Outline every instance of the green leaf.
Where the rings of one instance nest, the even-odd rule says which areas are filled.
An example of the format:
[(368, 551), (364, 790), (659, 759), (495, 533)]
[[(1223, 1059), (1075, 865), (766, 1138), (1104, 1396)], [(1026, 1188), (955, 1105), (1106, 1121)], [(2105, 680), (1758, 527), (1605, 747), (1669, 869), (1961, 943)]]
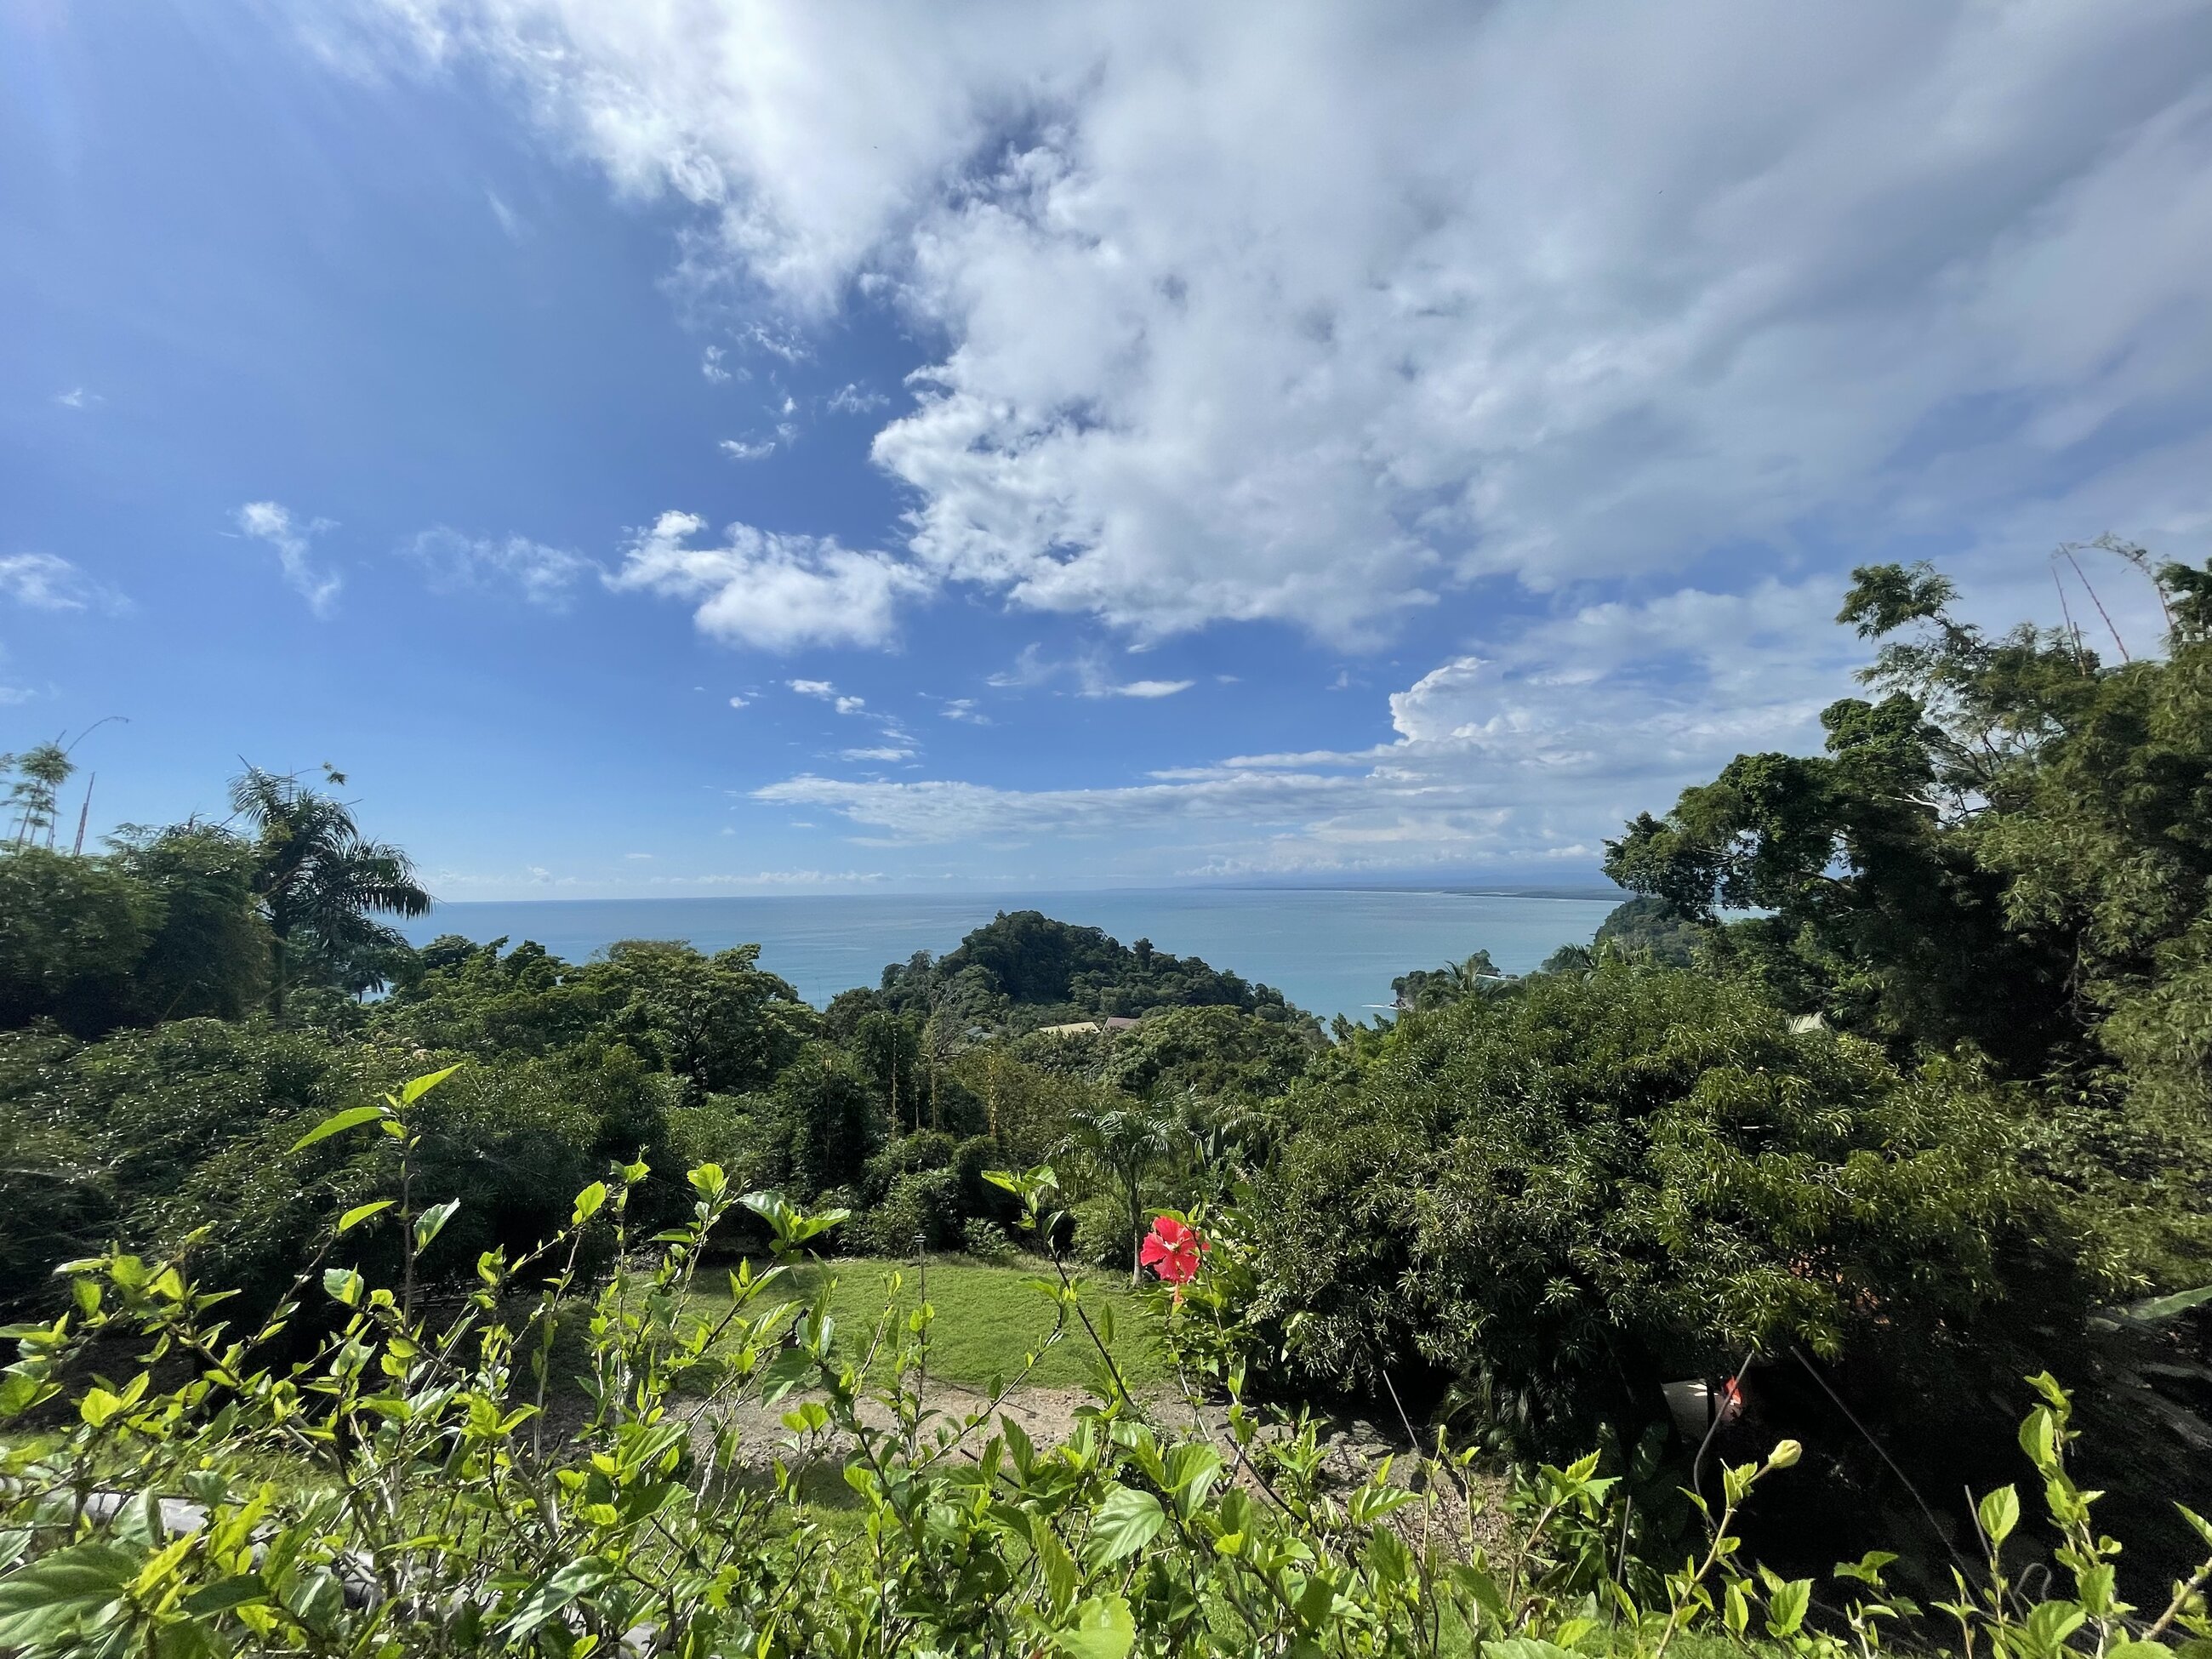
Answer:
[(248, 1573), (226, 1577), (207, 1584), (186, 1597), (183, 1606), (196, 1616), (205, 1617), (252, 1602), (267, 1600), (269, 1589), (258, 1574)]
[(593, 1182), (576, 1195), (572, 1215), (572, 1224), (580, 1225), (590, 1219), (602, 1206), (608, 1194), (605, 1182)]
[(416, 1218), (414, 1225), (415, 1247), (418, 1252), (425, 1249), (435, 1238), (459, 1206), (459, 1199), (453, 1199), (428, 1209)]
[(363, 1277), (357, 1272), (349, 1268), (334, 1267), (325, 1270), (322, 1280), (325, 1291), (334, 1299), (349, 1307), (357, 1305), (364, 1285)]
[(404, 1085), (399, 1096), (401, 1105), (410, 1104), (447, 1079), (461, 1067), (457, 1064), (434, 1073), (413, 1079)]
[(1045, 1583), (1050, 1605), (1056, 1611), (1066, 1608), (1073, 1601), (1080, 1583), (1080, 1574), (1075, 1562), (1050, 1525), (1048, 1519), (1042, 1515), (1030, 1516), (1032, 1548)]
[(1800, 1627), (1809, 1607), (1811, 1583), (1809, 1578), (1786, 1582), (1772, 1590), (1769, 1597), (1766, 1626), (1770, 1636), (1781, 1638), (1793, 1635)]
[(0, 1646), (11, 1650), (43, 1643), (59, 1644), (83, 1621), (118, 1597), (142, 1565), (139, 1556), (106, 1543), (87, 1543), (54, 1552), (0, 1580)]
[(757, 1381), (763, 1404), (773, 1404), (813, 1378), (818, 1368), (813, 1356), (805, 1347), (794, 1346), (784, 1348), (761, 1371)]
[(2212, 1285), (2206, 1285), (2166, 1296), (2142, 1301), (2128, 1306), (2124, 1311), (2137, 1320), (2152, 1321), (2165, 1319), (2212, 1300)]
[(1978, 1504), (1978, 1511), (1982, 1528), (1993, 1548), (2003, 1542), (2016, 1528), (2021, 1514), (2020, 1500), (2015, 1489), (2009, 1485), (1988, 1493)]
[(349, 1231), (357, 1224), (391, 1207), (395, 1201), (388, 1198), (355, 1206), (345, 1212), (340, 1220), (337, 1231), (340, 1235)]
[(509, 1638), (521, 1638), (556, 1616), (569, 1605), (615, 1577), (615, 1568), (599, 1557), (589, 1557), (568, 1564), (530, 1591), (502, 1628)]
[(387, 1109), (382, 1106), (363, 1106), (346, 1109), (327, 1118), (292, 1146), (290, 1151), (295, 1153), (316, 1143), (362, 1124), (381, 1118)]
[(1104, 1565), (1133, 1554), (1158, 1534), (1166, 1520), (1161, 1504), (1152, 1494), (1117, 1485), (1096, 1510), (1085, 1547), (1085, 1557), (1094, 1567)]
[(2177, 1503), (2175, 1506), (2188, 1525), (2209, 1545), (2212, 1545), (2212, 1523), (2185, 1505)]
[(2055, 1463), (2057, 1446), (2055, 1421), (2048, 1407), (2038, 1407), (2024, 1420), (2019, 1433), (2019, 1442), (2023, 1450), (2039, 1472), (2048, 1473)]
[(1371, 1534), (1366, 1555), (1367, 1565), (1376, 1583), (1383, 1587), (1392, 1587), (1407, 1582), (1413, 1571), (1413, 1559), (1402, 1540), (1388, 1526), (1376, 1527)]
[(1054, 1633), (1052, 1643), (1071, 1659), (1126, 1659), (1135, 1643), (1134, 1620), (1127, 1601), (1117, 1594), (1088, 1599), (1073, 1609), (1071, 1626)]
[(1572, 1650), (1565, 1648), (1538, 1638), (1522, 1636), (1483, 1643), (1481, 1650), (1484, 1659), (1583, 1659)]
[(1332, 1610), (1335, 1598), (1334, 1584), (1327, 1574), (1316, 1572), (1307, 1583), (1296, 1601), (1294, 1611), (1300, 1622), (1309, 1628), (1316, 1628), (1322, 1626)]
[(1166, 1460), (1167, 1486), (1176, 1495), (1179, 1510), (1186, 1515), (1204, 1503), (1208, 1492), (1224, 1466), (1224, 1458), (1212, 1447), (1200, 1443), (1188, 1443), (1176, 1447)]

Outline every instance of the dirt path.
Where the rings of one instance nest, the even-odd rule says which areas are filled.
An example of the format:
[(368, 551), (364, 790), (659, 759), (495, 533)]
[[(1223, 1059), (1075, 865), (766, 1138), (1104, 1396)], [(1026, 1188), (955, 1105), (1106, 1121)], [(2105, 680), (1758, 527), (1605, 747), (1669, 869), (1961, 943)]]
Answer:
[[(1322, 1475), (1325, 1486), (1343, 1491), (1362, 1483), (1386, 1457), (1392, 1460), (1391, 1480), (1402, 1486), (1417, 1479), (1419, 1464), (1402, 1431), (1389, 1435), (1376, 1423), (1354, 1417), (1322, 1418), (1317, 1438), (1323, 1453)], [(1040, 1449), (1061, 1445), (1073, 1435), (1080, 1410), (1097, 1402), (1086, 1389), (1017, 1387), (1000, 1402), (992, 1424), (975, 1430), (963, 1455), (972, 1456), (995, 1428), (996, 1415), (1012, 1419)], [(1455, 1477), (1442, 1482), (1434, 1523), (1463, 1537), (1468, 1523), (1468, 1495), (1474, 1498), (1474, 1537), (1487, 1545), (1505, 1535), (1503, 1478), (1479, 1472), (1468, 1475), (1464, 1489)], [(782, 1417), (814, 1395), (796, 1394), (770, 1407), (750, 1399), (725, 1410), (739, 1431), (742, 1462), (764, 1473), (779, 1456), (789, 1462), (795, 1435)], [(1203, 1432), (1234, 1463), (1233, 1442), (1223, 1406), (1208, 1403), (1194, 1416), (1188, 1403), (1170, 1392), (1139, 1397), (1148, 1419), (1169, 1433)], [(925, 1401), (930, 1410), (943, 1414), (926, 1422), (921, 1437), (924, 1449), (990, 1403), (982, 1389), (933, 1379)], [(892, 1425), (892, 1413), (878, 1401), (868, 1400), (862, 1406), (863, 1420), (882, 1429)], [(834, 1463), (842, 1460), (841, 1445), (819, 1446), (817, 1455)], [(1239, 1484), (1262, 1496), (1259, 1481), (1248, 1470), (1239, 1474)], [(1260, 1433), (1262, 1441), (1279, 1438), (1284, 1431), (1272, 1424)], [(1411, 1522), (1425, 1506), (1408, 1505), (1406, 1518)]]

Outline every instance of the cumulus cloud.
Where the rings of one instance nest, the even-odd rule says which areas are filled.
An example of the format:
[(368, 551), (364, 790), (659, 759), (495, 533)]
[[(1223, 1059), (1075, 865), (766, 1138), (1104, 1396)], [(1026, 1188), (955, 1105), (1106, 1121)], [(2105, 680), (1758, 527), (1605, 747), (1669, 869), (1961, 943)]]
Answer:
[(443, 526), (422, 532), (402, 544), (403, 553), (424, 567), (434, 592), (513, 588), (527, 602), (554, 611), (567, 607), (575, 582), (599, 568), (585, 556), (513, 534), (504, 538), (471, 538)]
[(312, 613), (319, 618), (331, 615), (343, 583), (337, 572), (319, 567), (313, 555), (312, 538), (334, 526), (332, 521), (319, 518), (310, 520), (297, 520), (287, 507), (273, 501), (250, 502), (238, 509), (235, 518), (241, 534), (266, 543), (276, 551), (285, 581), (305, 599)]
[(117, 610), (126, 607), (122, 596), (94, 580), (65, 558), (42, 551), (0, 556), (0, 593), (25, 606), (47, 611)]
[[(2212, 13), (2181, 0), (2105, 7), (1931, 2), (1812, 9), (1715, 0), (1625, 13), (1548, 7), (1279, 5), (1261, 29), (1240, 9), (1006, 7), (622, 7), (590, 0), (391, 0), (391, 16), (433, 52), (483, 58), (626, 192), (678, 197), (697, 216), (686, 258), (720, 269), (801, 323), (884, 295), (946, 345), (910, 382), (916, 404), (876, 434), (876, 460), (915, 493), (908, 550), (929, 574), (1155, 636), (1227, 619), (1278, 619), (1355, 646), (1490, 575), (1545, 593), (1591, 579), (1689, 571), (1717, 548), (1754, 571), (1790, 569), (1826, 544), (1911, 535), (1985, 544), (1994, 557), (2108, 527), (2141, 533), (2135, 514), (2170, 496), (2191, 553), (2207, 544), (2203, 386), (2212, 375)], [(2131, 467), (2112, 520), (2051, 522)]]
[(795, 678), (787, 682), (790, 690), (800, 695), (828, 699), (836, 695), (834, 684), (829, 681), (801, 678)]
[(672, 510), (637, 533), (625, 547), (621, 568), (605, 579), (617, 591), (642, 591), (695, 604), (695, 620), (703, 633), (727, 643), (783, 653), (811, 644), (883, 645), (894, 636), (897, 602), (923, 592), (927, 585), (908, 566), (884, 554), (849, 550), (831, 539), (771, 533), (742, 523), (728, 526), (720, 544), (697, 542), (708, 528), (704, 519)]

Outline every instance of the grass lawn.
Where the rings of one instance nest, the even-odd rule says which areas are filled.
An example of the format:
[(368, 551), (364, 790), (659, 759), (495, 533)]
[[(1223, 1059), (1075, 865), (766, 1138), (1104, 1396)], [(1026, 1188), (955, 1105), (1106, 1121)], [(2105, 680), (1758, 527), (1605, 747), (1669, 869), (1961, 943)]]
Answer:
[[(1052, 1330), (1055, 1308), (1033, 1281), (1051, 1275), (1048, 1265), (1000, 1267), (959, 1256), (932, 1257), (927, 1269), (927, 1299), (936, 1313), (931, 1328), (929, 1369), (933, 1377), (981, 1386), (996, 1374), (1012, 1381)], [(794, 1293), (811, 1293), (823, 1273), (834, 1279), (830, 1309), (837, 1322), (836, 1344), (843, 1352), (856, 1353), (867, 1343), (887, 1303), (887, 1279), (894, 1271), (903, 1276), (897, 1299), (902, 1318), (919, 1300), (915, 1263), (848, 1257), (812, 1265), (796, 1273)], [(1127, 1385), (1137, 1392), (1164, 1383), (1171, 1375), (1156, 1342), (1159, 1322), (1143, 1297), (1132, 1293), (1126, 1280), (1110, 1273), (1086, 1273), (1078, 1277), (1082, 1304), (1103, 1337), (1108, 1316), (1113, 1325), (1110, 1349)], [(1043, 1358), (1027, 1382), (1039, 1387), (1081, 1387), (1089, 1380), (1095, 1352), (1079, 1323)], [(697, 1297), (710, 1320), (727, 1305), (727, 1296), (713, 1289), (719, 1277), (702, 1273)]]

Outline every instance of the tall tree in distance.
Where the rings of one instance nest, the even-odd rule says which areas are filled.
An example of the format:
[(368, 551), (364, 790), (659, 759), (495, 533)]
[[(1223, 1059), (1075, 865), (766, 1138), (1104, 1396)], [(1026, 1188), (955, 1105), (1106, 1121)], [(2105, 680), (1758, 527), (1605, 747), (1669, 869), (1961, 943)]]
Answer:
[(59, 809), (59, 789), (76, 769), (66, 750), (58, 740), (35, 745), (20, 756), (9, 757), (20, 775), (9, 792), (9, 805), (17, 815), (15, 846), (39, 846), (44, 835), (46, 846), (52, 845)]
[[(393, 930), (370, 919), (374, 914), (418, 916), (430, 908), (431, 896), (415, 882), (412, 863), (398, 848), (363, 836), (348, 805), (301, 783), (297, 775), (274, 774), (251, 766), (231, 783), (232, 806), (253, 832), (253, 890), (271, 937), (268, 1005), (272, 1018), (283, 1022), (287, 989), (304, 956), (319, 961), (356, 959), (368, 947), (394, 947), (404, 942)], [(326, 782), (342, 785), (344, 775), (325, 767)]]

